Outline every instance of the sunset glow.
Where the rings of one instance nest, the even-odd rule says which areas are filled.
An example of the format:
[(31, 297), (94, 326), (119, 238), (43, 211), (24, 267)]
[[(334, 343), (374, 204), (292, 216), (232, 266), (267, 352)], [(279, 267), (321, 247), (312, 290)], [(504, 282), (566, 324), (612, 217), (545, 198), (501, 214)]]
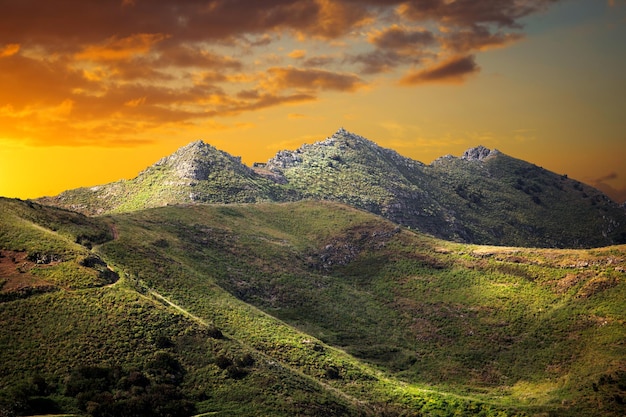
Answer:
[(428, 0), (365, 0), (167, 1), (123, 0), (93, 1), (1, 1), (0, 28), (0, 196), (32, 198), (135, 176), (141, 169), (197, 138), (243, 159), (247, 164), (268, 159), (278, 151), (323, 139), (342, 127), (425, 163), (445, 154), (460, 155), (467, 148), (481, 144), (601, 188), (617, 201), (626, 201), (626, 1), (576, 0)]

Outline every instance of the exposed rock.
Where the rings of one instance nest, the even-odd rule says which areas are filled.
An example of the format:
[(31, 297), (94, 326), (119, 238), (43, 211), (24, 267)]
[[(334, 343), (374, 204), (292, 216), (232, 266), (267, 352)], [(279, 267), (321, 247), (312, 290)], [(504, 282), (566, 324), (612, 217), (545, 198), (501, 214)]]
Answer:
[(36, 253), (29, 254), (27, 258), (28, 260), (37, 264), (49, 264), (53, 262), (62, 262), (62, 257), (57, 254), (49, 254), (36, 252)]
[(181, 179), (202, 180), (207, 179), (211, 170), (210, 160), (208, 157), (210, 152), (218, 152), (216, 149), (202, 141), (195, 141), (181, 148), (171, 155), (158, 161), (154, 166), (168, 166), (173, 168), (176, 173)]
[(491, 150), (481, 145), (480, 146), (468, 149), (461, 157), (461, 159), (472, 161), (481, 161), (493, 156), (500, 154), (500, 152), (496, 149)]
[(266, 169), (274, 172), (282, 170), (302, 163), (302, 158), (299, 154), (299, 150), (293, 151), (282, 150), (277, 153), (274, 157), (269, 160), (266, 165)]

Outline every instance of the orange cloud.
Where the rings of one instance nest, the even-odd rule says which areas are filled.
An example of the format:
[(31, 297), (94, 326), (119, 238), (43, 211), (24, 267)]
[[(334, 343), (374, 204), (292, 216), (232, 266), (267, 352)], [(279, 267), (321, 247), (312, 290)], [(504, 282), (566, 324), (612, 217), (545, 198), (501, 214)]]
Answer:
[(300, 59), (306, 56), (306, 51), (304, 50), (294, 50), (287, 55), (291, 58), (297, 59)]
[(146, 101), (146, 97), (140, 97), (142, 98), (133, 99), (128, 101), (124, 103), (124, 106), (131, 107), (137, 107), (144, 104)]
[(468, 76), (481, 70), (475, 62), (474, 56), (469, 56), (453, 57), (432, 67), (405, 75), (400, 81), (400, 85), (415, 85), (431, 83), (439, 83), (458, 84), (464, 82)]
[(76, 60), (99, 61), (109, 61), (124, 60), (137, 55), (145, 54), (150, 51), (154, 44), (167, 38), (169, 36), (158, 33), (152, 34), (146, 33), (141, 33), (122, 38), (118, 38), (114, 36), (108, 39), (102, 45), (91, 45), (86, 47), (80, 52), (75, 55)]
[[(457, 83), (479, 70), (472, 52), (509, 44), (522, 36), (517, 30), (521, 18), (542, 9), (552, 0), (487, 0), (479, 2), (438, 0), (286, 0), (194, 1), (173, 3), (169, 0), (140, 1), (119, 0), (108, 2), (39, 2), (36, 8), (25, 7), (21, 2), (6, 2), (0, 17), (0, 76), (0, 135), (11, 140), (27, 140), (41, 144), (84, 143), (118, 144), (137, 135), (144, 136), (164, 126), (183, 128), (208, 124), (216, 117), (231, 116), (275, 106), (287, 106), (314, 101), (328, 92), (354, 93), (370, 85), (372, 74), (386, 72), (391, 77), (400, 77), (404, 68), (414, 68), (399, 82), (410, 85), (434, 82)], [(455, 57), (427, 68), (422, 65), (435, 57), (449, 54)], [(284, 68), (285, 56), (276, 53), (282, 47), (297, 66)], [(298, 49), (290, 49), (291, 42), (299, 39)], [(267, 58), (275, 52), (276, 61)]]
[(0, 48), (0, 58), (7, 57), (9, 57), (18, 53), (20, 49), (20, 44), (15, 43), (13, 44), (8, 44), (3, 47)]
[(346, 34), (350, 30), (360, 27), (373, 20), (366, 7), (362, 7), (358, 3), (349, 1), (319, 0), (315, 0), (317, 11), (316, 15), (310, 25), (300, 32), (323, 38), (334, 39)]

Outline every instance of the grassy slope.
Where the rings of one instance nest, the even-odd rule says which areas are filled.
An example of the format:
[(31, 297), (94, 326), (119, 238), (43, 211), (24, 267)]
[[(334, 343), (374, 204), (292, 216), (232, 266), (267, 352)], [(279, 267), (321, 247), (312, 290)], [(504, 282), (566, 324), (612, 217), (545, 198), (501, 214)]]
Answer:
[[(4, 251), (42, 251), (37, 245), (58, 245), (53, 251), (64, 251), (64, 264), (73, 263), (95, 282), (0, 304), (3, 388), (39, 372), (60, 385), (73, 364), (85, 364), (142, 368), (160, 350), (155, 341), (164, 336), (174, 343), (168, 349), (187, 370), (182, 387), (197, 404), (197, 412), (221, 411), (223, 415), (291, 415), (300, 413), (348, 415), (419, 412), (429, 415), (517, 413), (575, 415), (592, 410), (608, 416), (622, 414), (626, 365), (623, 352), (626, 247), (581, 251), (502, 248), (452, 244), (415, 234), (368, 214), (336, 204), (309, 202), (291, 204), (167, 207), (94, 220), (51, 209), (43, 219), (71, 216), (55, 222), (58, 233), (50, 233), (47, 219), (34, 225), (30, 219), (41, 207), (3, 200), (0, 245)], [(92, 269), (81, 266), (83, 257), (97, 255), (108, 262), (123, 277), (114, 285), (106, 285)], [(249, 354), (255, 363), (245, 368), (246, 377), (235, 378), (217, 365), (217, 357), (239, 358)], [(113, 223), (118, 237), (91, 250), (74, 243), (78, 235), (96, 236)], [(226, 335), (225, 340), (211, 337), (214, 326)], [(185, 314), (160, 299), (159, 295), (183, 309)], [(33, 355), (32, 351), (44, 349), (46, 355)], [(75, 223), (88, 222), (75, 231)], [(100, 243), (113, 236), (101, 235)]]
[(229, 203), (249, 203), (261, 201), (292, 200), (298, 197), (269, 179), (258, 175), (241, 163), (238, 159), (201, 142), (194, 142), (180, 149), (175, 153), (148, 167), (132, 179), (119, 181), (105, 185), (68, 190), (54, 197), (45, 197), (38, 200), (42, 203), (62, 207), (92, 215), (127, 212), (172, 204), (181, 204), (189, 202)]
[(453, 207), (458, 221), (467, 228), (464, 241), (479, 241), (494, 244), (505, 240), (510, 245), (533, 247), (596, 247), (605, 246), (611, 242), (626, 242), (624, 227), (619, 224), (624, 222), (624, 211), (598, 190), (576, 181), (506, 155), (501, 154), (480, 162), (451, 158), (438, 160), (427, 171), (433, 188), (441, 191), (440, 200), (444, 206)]
[[(96, 247), (95, 252), (74, 242), (88, 236), (101, 238), (99, 242), (112, 238), (111, 223), (64, 211), (24, 202), (2, 199), (0, 203), (0, 253), (10, 257), (20, 253), (31, 254), (45, 253), (59, 255), (61, 261), (43, 265), (31, 263), (27, 271), (17, 272), (20, 277), (27, 275), (52, 283), (41, 293), (18, 292), (15, 298), (12, 292), (2, 291), (5, 298), (0, 301), (0, 413), (27, 412), (35, 406), (22, 404), (24, 395), (32, 396), (30, 402), (35, 404), (42, 393), (33, 388), (33, 381), (43, 377), (50, 388), (45, 392), (62, 411), (79, 412), (77, 399), (65, 396), (67, 380), (77, 368), (88, 366), (145, 370), (154, 359), (165, 351), (181, 363), (186, 372), (182, 388), (188, 398), (197, 403), (197, 411), (213, 411), (223, 415), (361, 415), (363, 407), (355, 405), (350, 398), (334, 391), (294, 369), (287, 368), (268, 359), (263, 353), (234, 339), (216, 336), (214, 327), (169, 305), (156, 295), (138, 290), (136, 283), (126, 277), (125, 268), (116, 269), (122, 277), (113, 283), (102, 280), (97, 270), (83, 266), (84, 259), (100, 257)], [(71, 274), (60, 274), (63, 279), (56, 280), (50, 271), (61, 267), (75, 272)], [(236, 372), (216, 364), (220, 358), (237, 366)], [(222, 290), (222, 303), (232, 302)], [(245, 310), (247, 306), (235, 302), (232, 307)], [(8, 278), (1, 276), (3, 290)], [(43, 411), (58, 411), (53, 407)]]
[[(315, 351), (296, 333), (292, 338), (263, 323), (270, 319), (252, 309), (222, 308), (221, 303), (240, 305), (231, 298), (216, 303), (222, 287), (234, 295), (329, 345), (337, 347), (409, 385), (407, 389), (393, 381), (392, 385), (406, 394), (413, 387), (430, 387), (502, 405), (519, 404), (576, 413), (582, 409), (599, 406), (609, 415), (620, 407), (616, 395), (624, 395), (615, 385), (600, 382), (618, 379), (626, 369), (622, 350), (624, 341), (625, 247), (581, 251), (496, 248), (452, 244), (414, 234), (362, 212), (328, 203), (307, 202), (289, 205), (271, 205), (171, 208), (157, 209), (115, 217), (129, 241), (120, 240), (102, 247), (108, 257), (136, 268), (134, 272), (143, 282), (232, 334), (236, 339), (307, 371), (314, 378), (324, 378), (326, 369), (311, 359)], [(354, 387), (350, 375), (356, 371), (333, 359), (332, 366), (348, 377), (332, 382), (347, 391)], [(156, 259), (163, 263), (157, 271), (148, 268)], [(386, 391), (377, 381), (370, 389)], [(141, 248), (132, 253), (124, 247)]]

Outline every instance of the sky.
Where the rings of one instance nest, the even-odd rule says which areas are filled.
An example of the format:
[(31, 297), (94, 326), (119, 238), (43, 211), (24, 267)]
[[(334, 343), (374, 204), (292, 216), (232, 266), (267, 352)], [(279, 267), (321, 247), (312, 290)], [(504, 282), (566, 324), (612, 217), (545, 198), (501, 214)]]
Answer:
[(448, 153), (459, 157), (467, 148), (483, 145), (598, 187), (618, 202), (626, 201), (626, 0), (198, 0), (182, 1), (146, 0), (0, 0), (0, 196), (26, 199), (59, 194), (62, 190), (132, 178), (147, 166), (198, 138), (249, 163), (266, 161), (278, 151), (325, 139), (341, 127), (426, 164)]

